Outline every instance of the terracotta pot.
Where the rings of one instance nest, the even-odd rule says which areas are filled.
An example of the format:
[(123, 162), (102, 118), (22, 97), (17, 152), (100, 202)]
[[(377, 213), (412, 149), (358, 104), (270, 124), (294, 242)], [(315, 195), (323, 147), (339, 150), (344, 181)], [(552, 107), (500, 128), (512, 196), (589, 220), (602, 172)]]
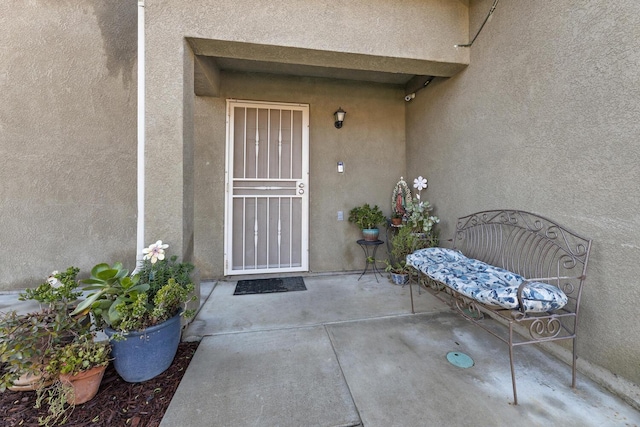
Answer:
[(397, 226), (402, 224), (402, 219), (401, 217), (399, 218), (391, 218), (391, 224)]
[(42, 373), (26, 373), (21, 375), (18, 379), (14, 380), (13, 385), (7, 388), (12, 391), (30, 391), (37, 390), (38, 388), (50, 385), (53, 381), (42, 381)]
[(98, 366), (74, 375), (66, 374), (61, 374), (60, 379), (63, 384), (72, 386), (73, 392), (67, 395), (67, 402), (72, 405), (76, 405), (84, 403), (92, 399), (97, 393), (105, 371), (107, 366)]

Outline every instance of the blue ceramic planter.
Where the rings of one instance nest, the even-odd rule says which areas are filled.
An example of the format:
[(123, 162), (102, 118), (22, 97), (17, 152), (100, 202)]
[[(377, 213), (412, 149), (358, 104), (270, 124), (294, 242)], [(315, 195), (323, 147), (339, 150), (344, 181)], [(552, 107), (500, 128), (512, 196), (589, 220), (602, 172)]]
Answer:
[(406, 274), (400, 274), (391, 272), (390, 274), (392, 283), (396, 285), (404, 285), (409, 282), (409, 275), (405, 273)]
[[(125, 381), (133, 383), (146, 381), (155, 377), (165, 371), (171, 364), (175, 356), (180, 341), (181, 331), (180, 315), (179, 314), (164, 322), (141, 331), (135, 331), (124, 334), (124, 340), (111, 340), (114, 367), (118, 373)], [(106, 328), (105, 332), (110, 338), (119, 332), (110, 328)]]
[(362, 235), (363, 233), (364, 240), (371, 241), (375, 241), (378, 239), (379, 233), (379, 229), (375, 228), (373, 229), (362, 229)]

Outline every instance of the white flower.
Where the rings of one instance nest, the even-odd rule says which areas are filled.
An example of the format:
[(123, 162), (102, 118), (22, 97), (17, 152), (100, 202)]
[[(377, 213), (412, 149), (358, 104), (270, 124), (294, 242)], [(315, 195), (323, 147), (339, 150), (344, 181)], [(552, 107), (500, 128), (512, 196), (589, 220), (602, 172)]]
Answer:
[(48, 276), (47, 281), (53, 289), (54, 288), (59, 288), (63, 286), (62, 282), (58, 279), (59, 278), (54, 277), (60, 273), (58, 271), (54, 271)]
[(427, 180), (421, 176), (417, 177), (419, 178), (414, 179), (414, 188), (415, 188), (419, 191), (420, 191), (427, 188)]
[(145, 254), (143, 258), (145, 261), (150, 259), (152, 264), (154, 264), (159, 260), (164, 260), (165, 256), (165, 252), (164, 249), (168, 248), (168, 244), (163, 244), (161, 240), (158, 240), (156, 243), (152, 244), (147, 248), (143, 249), (143, 253)]

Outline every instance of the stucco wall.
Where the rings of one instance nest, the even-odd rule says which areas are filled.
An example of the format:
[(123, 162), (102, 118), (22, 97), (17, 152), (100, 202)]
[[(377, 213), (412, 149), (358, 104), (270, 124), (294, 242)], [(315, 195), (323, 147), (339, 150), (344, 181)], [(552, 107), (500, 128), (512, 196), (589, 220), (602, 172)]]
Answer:
[[(427, 174), (430, 181), (428, 196), (442, 219), (441, 229), (449, 239), (456, 216), (490, 208), (517, 208), (543, 214), (594, 240), (582, 307), (579, 337), (579, 356), (636, 383), (640, 383), (640, 329), (634, 326), (640, 310), (637, 302), (640, 298), (640, 201), (638, 185), (640, 181), (640, 119), (640, 51), (636, 48), (640, 35), (640, 4), (634, 0), (618, 1), (615, 5), (594, 1), (527, 2), (509, 0), (500, 2), (494, 15), (471, 49), (471, 66), (449, 80), (437, 79), (408, 105), (407, 116), (408, 169), (414, 174)], [(491, 6), (492, 0), (472, 1), (470, 29), (473, 34)]]
[(405, 0), (400, 3), (381, 0), (353, 0), (339, 4), (318, 0), (273, 3), (265, 1), (235, 0), (202, 0), (191, 2), (178, 0), (168, 1), (146, 0), (147, 14), (159, 24), (159, 28), (148, 28), (151, 32), (159, 31), (164, 27), (190, 37), (278, 46), (295, 47), (325, 51), (353, 53), (382, 56), (457, 62), (468, 57), (468, 52), (452, 49), (453, 45), (469, 34), (466, 19), (468, 12), (468, 0)]
[[(220, 98), (200, 97), (196, 98), (195, 231), (195, 261), (201, 270), (202, 277), (220, 277), (223, 273), (224, 161), (225, 151), (225, 118), (226, 98), (268, 101), (306, 103), (310, 105), (310, 251), (309, 258), (311, 271), (319, 272), (352, 270), (362, 268), (363, 254), (355, 242), (361, 236), (356, 226), (346, 221), (350, 208), (363, 203), (378, 204), (386, 215), (390, 213), (390, 198), (393, 187), (405, 168), (404, 134), (405, 110), (402, 89), (396, 86), (361, 83), (349, 81), (224, 72), (221, 76), (221, 94)], [(340, 105), (347, 113), (344, 126), (339, 130), (334, 127), (333, 113)], [(337, 171), (337, 161), (344, 161), (346, 171), (340, 175)], [(344, 211), (345, 221), (337, 221), (338, 210)], [(380, 249), (379, 258), (384, 257), (384, 251)]]
[(85, 270), (102, 261), (135, 261), (136, 155), (136, 2), (81, 1), (0, 1), (0, 145), (1, 168), (0, 205), (0, 290), (37, 286), (52, 271), (73, 265)]
[(382, 57), (399, 57), (464, 62), (469, 54), (451, 49), (452, 45), (469, 34), (463, 17), (467, 17), (468, 5), (466, 0), (451, 2), (447, 0), (407, 1), (400, 8), (381, 0), (371, 1), (359, 0), (339, 7), (322, 1), (257, 4), (253, 2), (232, 0), (207, 0), (195, 2), (150, 0), (146, 2), (146, 101), (147, 120), (146, 131), (146, 179), (148, 183), (163, 182), (162, 186), (146, 185), (145, 233), (149, 241), (160, 239), (170, 242), (179, 255), (188, 260), (194, 256), (188, 244), (196, 219), (189, 216), (190, 195), (196, 185), (189, 168), (189, 151), (183, 151), (184, 145), (190, 146), (189, 133), (194, 124), (194, 117), (190, 110), (194, 91), (186, 83), (193, 72), (193, 54), (185, 42), (185, 37), (192, 37), (284, 47), (303, 47), (309, 49), (375, 55)]

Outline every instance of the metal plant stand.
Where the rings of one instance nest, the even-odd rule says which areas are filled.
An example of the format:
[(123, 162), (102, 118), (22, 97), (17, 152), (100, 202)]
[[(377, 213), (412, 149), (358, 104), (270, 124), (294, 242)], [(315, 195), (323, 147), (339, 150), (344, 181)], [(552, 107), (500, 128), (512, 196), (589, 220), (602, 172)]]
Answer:
[[(370, 241), (361, 239), (357, 241), (362, 249), (365, 255), (365, 267), (358, 280), (366, 273), (370, 265), (372, 265), (372, 270), (377, 282), (379, 282), (376, 274), (379, 274), (382, 278), (382, 273), (378, 270), (375, 259), (377, 250), (380, 245), (385, 243), (381, 240)], [(373, 252), (370, 254), (370, 250)]]

